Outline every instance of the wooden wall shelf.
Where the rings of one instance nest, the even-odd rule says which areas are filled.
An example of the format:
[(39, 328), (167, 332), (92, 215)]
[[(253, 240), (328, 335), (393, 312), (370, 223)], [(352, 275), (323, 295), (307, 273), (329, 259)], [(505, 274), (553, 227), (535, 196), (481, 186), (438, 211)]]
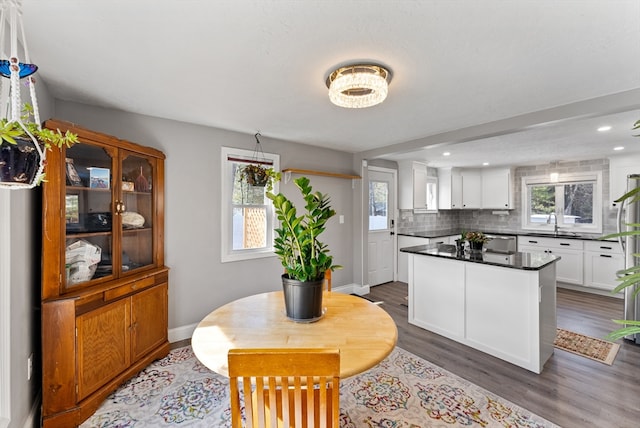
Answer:
[(282, 170), (283, 173), (285, 173), (285, 184), (290, 180), (290, 174), (312, 175), (329, 177), (345, 179), (361, 179), (361, 177), (357, 175), (343, 174), (339, 173), (335, 173), (320, 171), (310, 170), (291, 168), (287, 168)]

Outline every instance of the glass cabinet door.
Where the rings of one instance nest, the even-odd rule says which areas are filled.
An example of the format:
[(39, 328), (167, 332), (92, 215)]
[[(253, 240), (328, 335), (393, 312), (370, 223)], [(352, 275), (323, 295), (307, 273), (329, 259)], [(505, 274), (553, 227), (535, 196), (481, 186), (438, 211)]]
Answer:
[(98, 278), (113, 276), (112, 250), (114, 246), (113, 221), (112, 215), (114, 158), (115, 154), (114, 149), (79, 142), (66, 150), (65, 164), (66, 174), (65, 199), (64, 203), (65, 209), (65, 276), (62, 284), (68, 289)]
[(120, 201), (116, 205), (121, 222), (122, 272), (126, 273), (138, 269), (150, 266), (155, 264), (153, 223), (155, 211), (154, 206), (154, 196), (153, 187), (155, 183), (155, 160), (127, 152), (122, 153), (121, 171), (122, 179)]

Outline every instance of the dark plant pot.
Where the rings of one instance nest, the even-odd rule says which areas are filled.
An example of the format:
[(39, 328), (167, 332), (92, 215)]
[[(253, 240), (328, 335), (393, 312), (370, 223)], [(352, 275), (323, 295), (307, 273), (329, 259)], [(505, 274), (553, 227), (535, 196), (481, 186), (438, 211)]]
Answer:
[(267, 183), (269, 178), (269, 176), (262, 173), (254, 173), (252, 174), (248, 174), (247, 179), (248, 184), (252, 186), (260, 187), (264, 187)]
[(322, 302), (324, 283), (324, 278), (316, 281), (302, 282), (294, 279), (290, 279), (287, 274), (283, 274), (282, 278), (286, 315), (291, 320), (297, 322), (313, 322), (318, 320), (323, 316), (323, 310)]
[(15, 138), (17, 144), (13, 144), (3, 141), (0, 145), (0, 182), (6, 184), (27, 185), (32, 183), (36, 178), (40, 166), (41, 158), (39, 153), (35, 146), (35, 144), (31, 139)]
[(481, 252), (483, 249), (483, 242), (470, 242), (470, 247), (471, 251)]

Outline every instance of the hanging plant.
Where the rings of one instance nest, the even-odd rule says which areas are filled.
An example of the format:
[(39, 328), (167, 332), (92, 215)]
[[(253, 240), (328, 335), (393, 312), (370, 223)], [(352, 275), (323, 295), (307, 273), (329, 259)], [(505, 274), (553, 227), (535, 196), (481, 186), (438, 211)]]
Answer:
[(250, 163), (243, 167), (240, 173), (239, 178), (241, 182), (244, 182), (251, 186), (258, 187), (266, 187), (269, 192), (273, 189), (273, 181), (280, 181), (281, 174), (270, 167), (264, 166), (269, 164), (262, 150), (259, 139), (260, 134), (256, 133), (254, 136), (256, 140), (256, 146), (254, 151), (253, 160), (256, 163)]
[(243, 168), (240, 174), (240, 179), (253, 186), (263, 187), (268, 183), (269, 177), (267, 170), (269, 170), (260, 165), (253, 164), (249, 164)]
[[(60, 149), (64, 146), (69, 147), (78, 141), (77, 135), (68, 131), (64, 133), (47, 129), (41, 129), (38, 124), (34, 122), (32, 117), (33, 109), (31, 105), (25, 104), (22, 112), (21, 121), (10, 120), (6, 118), (0, 119), (0, 183), (16, 188), (22, 188), (40, 184), (44, 178), (42, 171), (44, 164), (44, 150), (50, 150), (55, 147)], [(41, 146), (36, 148), (35, 142)]]

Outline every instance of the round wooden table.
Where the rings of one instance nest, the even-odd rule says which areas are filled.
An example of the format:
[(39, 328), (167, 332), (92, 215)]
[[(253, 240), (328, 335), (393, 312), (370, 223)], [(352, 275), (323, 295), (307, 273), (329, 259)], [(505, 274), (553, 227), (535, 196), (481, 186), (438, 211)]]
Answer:
[(210, 369), (228, 377), (227, 354), (230, 348), (339, 348), (341, 357), (341, 378), (345, 378), (362, 372), (376, 365), (392, 352), (397, 340), (397, 328), (389, 314), (378, 306), (360, 297), (334, 292), (325, 292), (322, 305), (327, 309), (324, 315), (319, 321), (312, 323), (297, 323), (286, 319), (283, 292), (270, 292), (250, 296), (229, 303), (213, 311), (200, 322), (192, 335), (192, 348), (199, 361)]

